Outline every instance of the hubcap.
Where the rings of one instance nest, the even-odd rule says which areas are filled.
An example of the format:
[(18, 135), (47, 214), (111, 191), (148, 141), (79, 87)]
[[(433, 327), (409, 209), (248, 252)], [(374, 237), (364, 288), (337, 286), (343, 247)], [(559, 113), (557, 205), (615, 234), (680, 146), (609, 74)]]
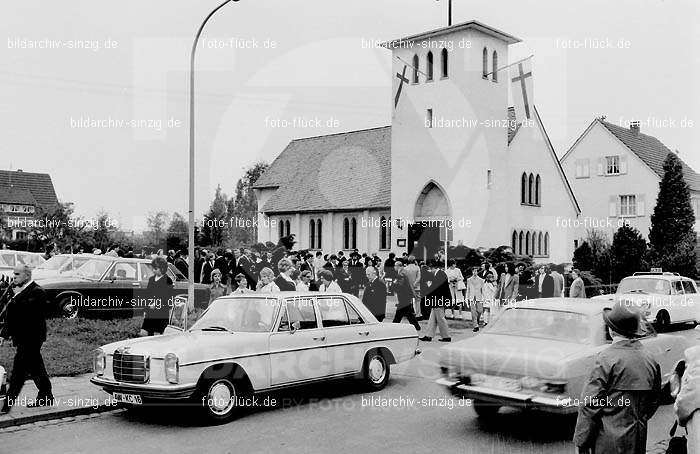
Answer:
[(210, 387), (207, 399), (207, 405), (212, 412), (217, 415), (224, 415), (230, 411), (234, 404), (234, 397), (235, 395), (232, 384), (226, 380), (221, 380), (216, 382)]
[(385, 377), (386, 371), (385, 364), (383, 358), (379, 356), (374, 356), (370, 361), (368, 367), (368, 373), (370, 380), (374, 383), (381, 383)]

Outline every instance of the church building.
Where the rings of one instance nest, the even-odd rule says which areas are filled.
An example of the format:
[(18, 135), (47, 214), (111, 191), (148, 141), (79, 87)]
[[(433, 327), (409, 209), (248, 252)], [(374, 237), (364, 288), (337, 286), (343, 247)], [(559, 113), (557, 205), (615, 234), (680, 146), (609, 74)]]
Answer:
[(516, 111), (508, 106), (508, 88), (512, 82), (531, 76), (531, 72), (512, 78), (506, 69), (509, 46), (521, 40), (475, 20), (383, 43), (392, 54), (392, 125), (383, 127), (291, 141), (255, 185), (258, 201), (259, 241), (276, 241), (281, 235), (295, 234), (298, 248), (332, 252), (355, 249), (385, 256), (391, 251), (429, 257), (446, 244), (462, 244), (475, 249), (509, 245), (518, 253), (532, 256), (536, 262), (570, 262), (574, 248), (575, 229), (566, 227), (567, 221), (579, 218), (579, 207), (535, 107), (526, 105), (525, 120), (516, 122)]

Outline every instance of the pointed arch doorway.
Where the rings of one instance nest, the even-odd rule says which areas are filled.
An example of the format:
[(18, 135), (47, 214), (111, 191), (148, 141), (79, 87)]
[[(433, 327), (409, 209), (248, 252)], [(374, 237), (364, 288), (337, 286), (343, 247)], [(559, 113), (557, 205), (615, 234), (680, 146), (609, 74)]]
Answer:
[(451, 225), (452, 213), (448, 199), (443, 189), (435, 181), (429, 181), (417, 197), (414, 208), (413, 218), (414, 222), (408, 225), (408, 242), (407, 247), (409, 255), (414, 255), (418, 260), (431, 260), (437, 252), (445, 246), (445, 240), (452, 241), (452, 230), (446, 230), (446, 224)]

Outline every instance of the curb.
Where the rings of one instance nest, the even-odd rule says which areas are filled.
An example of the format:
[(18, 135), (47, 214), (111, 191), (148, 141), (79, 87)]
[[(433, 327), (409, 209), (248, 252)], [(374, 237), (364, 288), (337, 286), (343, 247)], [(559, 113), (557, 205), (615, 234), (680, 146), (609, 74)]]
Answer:
[(72, 417), (81, 415), (97, 413), (103, 413), (120, 410), (121, 408), (107, 405), (100, 405), (96, 407), (77, 407), (53, 411), (46, 413), (35, 414), (16, 417), (12, 417), (12, 412), (9, 413), (10, 418), (6, 420), (0, 420), (0, 429), (28, 424), (38, 422)]

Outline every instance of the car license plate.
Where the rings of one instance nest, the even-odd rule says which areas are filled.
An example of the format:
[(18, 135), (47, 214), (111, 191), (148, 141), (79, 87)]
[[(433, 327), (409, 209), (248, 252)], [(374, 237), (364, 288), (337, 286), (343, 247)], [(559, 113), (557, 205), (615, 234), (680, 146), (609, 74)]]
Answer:
[(479, 386), (509, 391), (520, 391), (521, 387), (520, 383), (516, 380), (508, 378), (495, 376), (484, 376), (480, 382), (476, 383)]
[(115, 392), (113, 395), (115, 401), (125, 403), (141, 405), (142, 403), (142, 399), (140, 395), (120, 393)]

